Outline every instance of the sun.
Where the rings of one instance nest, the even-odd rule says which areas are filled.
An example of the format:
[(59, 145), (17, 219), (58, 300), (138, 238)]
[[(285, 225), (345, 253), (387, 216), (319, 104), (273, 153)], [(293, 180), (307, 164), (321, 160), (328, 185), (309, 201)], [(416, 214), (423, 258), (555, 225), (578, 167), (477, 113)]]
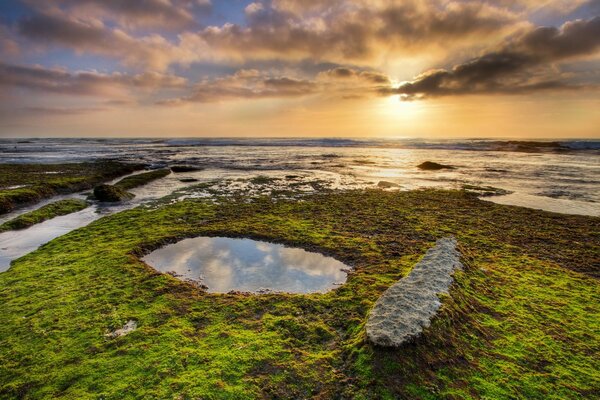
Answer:
[(425, 110), (421, 102), (417, 100), (413, 101), (407, 100), (403, 100), (400, 95), (393, 95), (380, 99), (378, 107), (381, 116), (387, 119), (400, 122), (401, 121), (414, 121), (422, 118)]

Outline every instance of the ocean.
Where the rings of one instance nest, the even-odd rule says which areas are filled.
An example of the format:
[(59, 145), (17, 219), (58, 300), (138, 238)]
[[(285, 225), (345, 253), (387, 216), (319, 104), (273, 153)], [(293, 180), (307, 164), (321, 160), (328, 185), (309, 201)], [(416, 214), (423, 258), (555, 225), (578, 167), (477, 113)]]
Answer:
[[(98, 159), (113, 159), (135, 162), (145, 162), (155, 168), (175, 163), (192, 164), (206, 168), (214, 179), (237, 176), (243, 178), (253, 175), (276, 176), (299, 172), (326, 181), (329, 186), (342, 189), (374, 186), (382, 180), (398, 185), (399, 191), (428, 187), (459, 188), (465, 185), (490, 186), (512, 192), (508, 195), (488, 197), (489, 201), (542, 209), (555, 212), (591, 215), (600, 215), (600, 140), (549, 142), (478, 140), (356, 139), (260, 139), (0, 139), (0, 163), (47, 163), (88, 161)], [(415, 166), (425, 161), (432, 161), (455, 166), (453, 170), (423, 171)]]

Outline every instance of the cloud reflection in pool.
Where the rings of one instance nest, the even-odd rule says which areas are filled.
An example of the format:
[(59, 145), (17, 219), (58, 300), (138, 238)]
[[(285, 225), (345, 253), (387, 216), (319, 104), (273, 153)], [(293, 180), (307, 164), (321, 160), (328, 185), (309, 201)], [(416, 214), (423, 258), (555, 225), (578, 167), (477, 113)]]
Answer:
[(258, 292), (265, 290), (295, 293), (325, 292), (334, 288), (337, 284), (345, 282), (347, 276), (346, 271), (349, 267), (337, 260), (318, 253), (308, 252), (302, 249), (248, 239), (237, 239), (221, 237), (198, 237), (184, 240), (159, 249), (145, 256), (142, 260), (161, 272), (173, 272), (182, 279), (191, 279), (200, 281), (207, 286), (209, 292), (225, 293), (233, 290), (252, 292)]

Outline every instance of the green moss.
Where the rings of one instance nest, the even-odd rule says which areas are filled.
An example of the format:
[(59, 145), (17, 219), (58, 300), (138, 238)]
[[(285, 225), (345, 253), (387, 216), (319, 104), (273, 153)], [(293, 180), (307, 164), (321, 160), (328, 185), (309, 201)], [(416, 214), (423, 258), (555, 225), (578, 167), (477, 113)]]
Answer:
[(102, 161), (98, 162), (65, 164), (43, 164), (39, 165), (27, 164), (0, 164), (0, 214), (6, 213), (20, 206), (37, 202), (45, 198), (51, 197), (59, 193), (70, 193), (90, 189), (97, 184), (143, 168), (142, 164), (128, 164), (111, 161)]
[(52, 218), (59, 216), (65, 215), (85, 209), (89, 205), (85, 200), (77, 199), (66, 199), (51, 203), (33, 211), (26, 213), (6, 222), (0, 226), (0, 232), (18, 229), (23, 229)]
[[(572, 399), (596, 397), (599, 385), (600, 291), (597, 279), (598, 218), (560, 215), (484, 202), (461, 191), (390, 192), (369, 190), (306, 196), (301, 201), (239, 198), (212, 203), (194, 199), (153, 208), (143, 207), (109, 216), (54, 240), (16, 262), (0, 278), (0, 397), (7, 398), (293, 398), (495, 398)], [(157, 273), (139, 260), (138, 256), (171, 241), (198, 235), (246, 236), (279, 242), (329, 254), (355, 267), (346, 284), (326, 294), (294, 295), (209, 294), (167, 275)], [(466, 270), (456, 274), (456, 282), (440, 313), (422, 338), (398, 350), (375, 349), (365, 341), (364, 325), (368, 311), (381, 293), (409, 270), (436, 238), (450, 234), (458, 236)], [(110, 339), (104, 335), (132, 319), (138, 322), (138, 329), (126, 336)]]
[(116, 183), (115, 186), (117, 186), (124, 190), (129, 190), (136, 187), (146, 184), (152, 181), (166, 176), (171, 173), (170, 169), (158, 169), (151, 171), (147, 172), (130, 176), (123, 179)]

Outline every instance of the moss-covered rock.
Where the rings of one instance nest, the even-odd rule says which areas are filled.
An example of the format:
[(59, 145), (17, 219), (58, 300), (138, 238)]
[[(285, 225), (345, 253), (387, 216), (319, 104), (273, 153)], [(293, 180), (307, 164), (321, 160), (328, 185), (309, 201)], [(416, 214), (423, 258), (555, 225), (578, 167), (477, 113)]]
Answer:
[(101, 202), (118, 202), (133, 199), (134, 195), (120, 188), (119, 186), (113, 185), (102, 184), (95, 187), (94, 188), (93, 192), (95, 199)]

